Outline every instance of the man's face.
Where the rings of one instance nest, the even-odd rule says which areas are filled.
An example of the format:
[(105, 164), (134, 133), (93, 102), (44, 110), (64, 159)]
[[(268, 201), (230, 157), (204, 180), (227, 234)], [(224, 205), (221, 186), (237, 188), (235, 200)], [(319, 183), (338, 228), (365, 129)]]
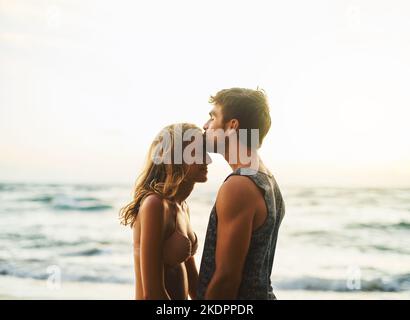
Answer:
[[(216, 150), (216, 144), (218, 140), (218, 135), (220, 136), (225, 130), (225, 125), (222, 112), (222, 107), (216, 103), (209, 113), (210, 119), (204, 124), (203, 128), (205, 132), (204, 134), (206, 138), (206, 144), (215, 150)], [(219, 141), (223, 141), (223, 139), (219, 139)]]
[(215, 104), (211, 111), (209, 113), (210, 119), (204, 124), (203, 129), (205, 130), (205, 134), (209, 129), (217, 130), (215, 129), (224, 129), (224, 124), (223, 119), (222, 108), (219, 104)]

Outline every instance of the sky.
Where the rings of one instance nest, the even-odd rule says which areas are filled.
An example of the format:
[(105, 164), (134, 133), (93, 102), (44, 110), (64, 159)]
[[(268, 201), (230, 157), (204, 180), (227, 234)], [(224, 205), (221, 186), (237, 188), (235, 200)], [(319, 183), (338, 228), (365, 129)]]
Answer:
[[(236, 87), (263, 88), (268, 95), (271, 111), (272, 127), (261, 149), (261, 156), (281, 183), (287, 185), (364, 186), (410, 186), (410, 125), (410, 3), (406, 1), (158, 1), (47, 0), (0, 0), (0, 181), (35, 182), (79, 182), (130, 183), (134, 181), (145, 159), (150, 143), (162, 127), (171, 123), (188, 122), (202, 126), (207, 120), (211, 107), (208, 103), (209, 96), (224, 88)], [(219, 155), (214, 155), (209, 175), (211, 181), (219, 181), (230, 170)]]

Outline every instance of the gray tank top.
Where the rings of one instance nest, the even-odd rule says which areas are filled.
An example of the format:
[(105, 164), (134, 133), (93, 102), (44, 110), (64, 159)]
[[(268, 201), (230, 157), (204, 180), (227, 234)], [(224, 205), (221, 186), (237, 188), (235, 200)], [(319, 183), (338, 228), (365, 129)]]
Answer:
[[(241, 284), (238, 292), (237, 299), (242, 300), (265, 300), (276, 299), (272, 289), (270, 277), (272, 269), (279, 228), (285, 213), (285, 205), (279, 188), (273, 176), (265, 173), (247, 168), (239, 168), (228, 176), (225, 181), (232, 175), (237, 175), (248, 176), (263, 192), (265, 201), (267, 208), (267, 217), (262, 225), (253, 231), (247, 256), (245, 262), (243, 271)], [(210, 216), (204, 246), (199, 275), (197, 294), (197, 299), (204, 299), (205, 293), (211, 279), (215, 270), (215, 255), (217, 236), (217, 222), (216, 205), (215, 203)]]

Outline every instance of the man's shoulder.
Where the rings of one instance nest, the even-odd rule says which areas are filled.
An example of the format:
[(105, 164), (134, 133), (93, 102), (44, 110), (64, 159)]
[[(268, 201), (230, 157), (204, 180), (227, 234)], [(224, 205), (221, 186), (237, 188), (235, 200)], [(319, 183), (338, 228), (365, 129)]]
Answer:
[(257, 195), (257, 187), (250, 177), (242, 175), (231, 175), (225, 181), (220, 188), (218, 192), (217, 201), (232, 201), (243, 204), (254, 201), (254, 199)]

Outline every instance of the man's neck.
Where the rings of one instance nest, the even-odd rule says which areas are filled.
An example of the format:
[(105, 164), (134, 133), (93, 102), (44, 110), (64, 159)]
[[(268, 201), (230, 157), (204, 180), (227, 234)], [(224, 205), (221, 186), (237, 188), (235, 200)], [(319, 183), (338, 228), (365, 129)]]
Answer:
[(230, 159), (230, 155), (229, 150), (225, 151), (224, 157), (233, 171), (234, 171), (240, 168), (251, 168), (257, 170), (259, 170), (259, 168), (262, 163), (256, 149), (252, 150), (247, 148), (245, 160), (244, 162), (242, 157), (241, 159), (240, 152), (240, 148), (236, 148), (236, 158), (234, 153), (233, 159)]

